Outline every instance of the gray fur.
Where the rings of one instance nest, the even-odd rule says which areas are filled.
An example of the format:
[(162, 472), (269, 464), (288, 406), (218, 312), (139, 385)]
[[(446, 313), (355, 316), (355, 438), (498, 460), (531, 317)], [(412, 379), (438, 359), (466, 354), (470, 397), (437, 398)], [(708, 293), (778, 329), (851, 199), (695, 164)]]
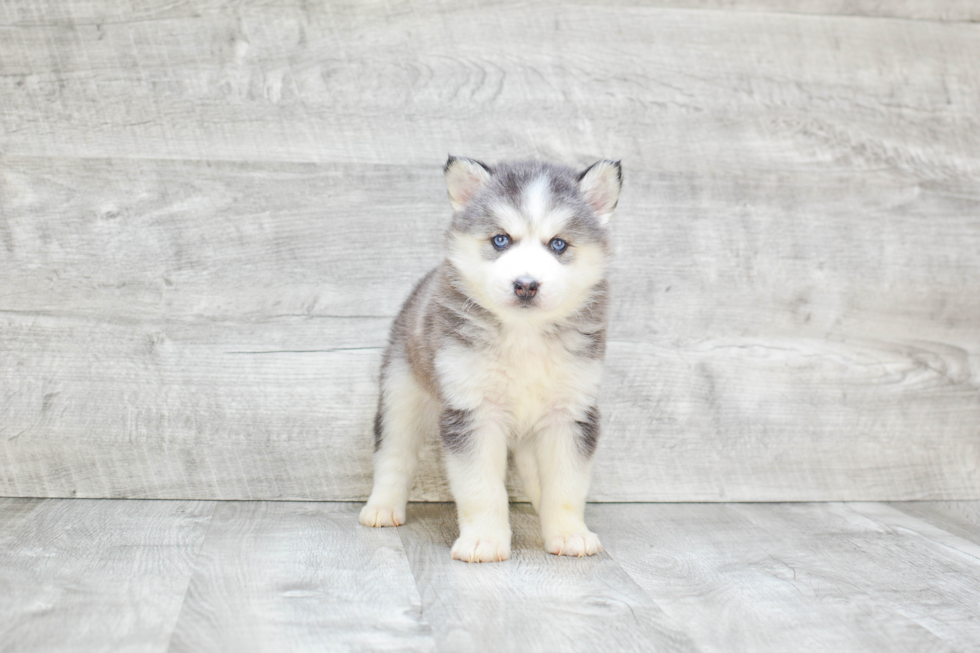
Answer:
[(448, 451), (455, 454), (463, 453), (469, 444), (469, 435), (472, 429), (472, 419), (469, 411), (453, 409), (446, 409), (441, 413), (439, 427), (441, 440)]
[(491, 172), (491, 181), (475, 195), (463, 211), (456, 212), (451, 229), (489, 238), (500, 231), (491, 209), (502, 200), (520, 209), (524, 189), (543, 174), (548, 176), (551, 195), (555, 203), (573, 210), (574, 214), (568, 223), (566, 231), (570, 236), (583, 241), (608, 246), (608, 235), (595, 218), (594, 212), (582, 196), (577, 184), (586, 171), (578, 173), (570, 167), (536, 161), (519, 161), (502, 164), (492, 167), (476, 161), (481, 166)]
[(377, 411), (375, 416), (373, 432), (374, 436), (374, 451), (376, 452), (380, 449), (383, 438), (383, 416), (385, 411), (383, 393), (379, 398)]
[(586, 458), (590, 458), (593, 456), (597, 446), (600, 432), (600, 414), (598, 408), (594, 406), (587, 411), (584, 421), (575, 421), (575, 424), (578, 429), (578, 444), (580, 453)]

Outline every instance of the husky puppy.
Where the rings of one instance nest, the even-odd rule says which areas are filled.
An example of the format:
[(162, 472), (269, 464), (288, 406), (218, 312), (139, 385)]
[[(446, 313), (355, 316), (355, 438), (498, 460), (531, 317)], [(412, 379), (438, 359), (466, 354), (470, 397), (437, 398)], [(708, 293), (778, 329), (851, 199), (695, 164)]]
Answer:
[(424, 437), (440, 434), (449, 483), (457, 505), (460, 535), (451, 549), (452, 558), (470, 562), (503, 561), (510, 557), (511, 540), (505, 474), (510, 447), (526, 493), (539, 515), (546, 551), (557, 555), (580, 556), (601, 552), (600, 539), (585, 526), (583, 515), (600, 420), (596, 402), (605, 348), (608, 292), (606, 270), (611, 250), (607, 223), (618, 201), (622, 177), (619, 161), (602, 160), (580, 173), (563, 166), (526, 161), (489, 166), (474, 160), (450, 156), (444, 170), (454, 216), (445, 237), (446, 259), (418, 283), (396, 318), (381, 369), (381, 390), (374, 432), (374, 487), (359, 519), (364, 526), (397, 526), (406, 522), (406, 504)]

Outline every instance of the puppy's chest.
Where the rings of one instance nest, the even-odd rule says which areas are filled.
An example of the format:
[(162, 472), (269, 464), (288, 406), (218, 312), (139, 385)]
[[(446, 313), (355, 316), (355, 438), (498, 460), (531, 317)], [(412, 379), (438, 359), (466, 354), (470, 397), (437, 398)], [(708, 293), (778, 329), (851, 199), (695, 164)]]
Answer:
[(505, 334), (489, 347), (466, 353), (457, 363), (462, 366), (457, 370), (467, 382), (457, 387), (468, 389), (466, 403), (472, 405), (479, 404), (497, 407), (509, 413), (516, 423), (529, 426), (549, 412), (578, 408), (590, 403), (596, 392), (601, 369), (597, 362), (572, 353), (563, 337), (530, 331)]

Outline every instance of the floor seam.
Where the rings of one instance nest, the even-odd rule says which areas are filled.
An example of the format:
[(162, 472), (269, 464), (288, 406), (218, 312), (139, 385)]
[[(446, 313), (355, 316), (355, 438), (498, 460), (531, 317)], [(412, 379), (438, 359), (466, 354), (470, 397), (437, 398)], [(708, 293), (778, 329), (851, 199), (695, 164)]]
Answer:
[(180, 604), (178, 608), (171, 632), (168, 638), (165, 651), (169, 652), (171, 650), (173, 637), (179, 624), (191, 585), (198, 572), (198, 564), (200, 560), (201, 554), (208, 540), (218, 506), (218, 501), (210, 501), (212, 510), (208, 523), (207, 528), (192, 562), (190, 567), (191, 571), (188, 575), (187, 582)]
[(432, 642), (433, 651), (440, 651), (439, 643), (436, 638), (436, 631), (429, 619), (424, 601), (422, 595), (417, 575), (408, 552), (409, 543), (407, 543), (405, 534), (409, 531), (402, 525), (395, 528), (402, 546), (403, 559), (409, 570), (418, 599), (419, 605), (419, 614), (421, 621), (429, 629), (429, 636)]

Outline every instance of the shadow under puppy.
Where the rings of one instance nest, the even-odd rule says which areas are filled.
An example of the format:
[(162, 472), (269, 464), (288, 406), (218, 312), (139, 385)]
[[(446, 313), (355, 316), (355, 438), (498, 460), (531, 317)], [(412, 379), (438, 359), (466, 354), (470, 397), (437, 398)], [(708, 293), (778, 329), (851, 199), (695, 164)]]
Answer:
[(512, 449), (524, 490), (539, 515), (546, 551), (559, 555), (592, 555), (602, 550), (597, 536), (588, 530), (583, 519), (592, 459), (599, 434), (599, 413), (596, 404), (606, 337), (608, 290), (606, 270), (611, 251), (607, 224), (619, 198), (622, 176), (619, 161), (602, 160), (580, 173), (568, 167), (529, 161), (502, 163), (492, 167), (473, 160), (450, 156), (444, 171), (454, 215), (445, 238), (447, 259), (418, 283), (395, 320), (381, 369), (381, 390), (375, 426), (374, 487), (359, 519), (366, 526), (397, 526), (404, 523), (406, 505), (423, 439), (438, 432), (443, 442), (448, 480), (457, 505), (460, 534), (452, 548), (452, 558), (472, 562), (501, 561), (510, 558), (511, 536), (505, 480), (508, 448)]

